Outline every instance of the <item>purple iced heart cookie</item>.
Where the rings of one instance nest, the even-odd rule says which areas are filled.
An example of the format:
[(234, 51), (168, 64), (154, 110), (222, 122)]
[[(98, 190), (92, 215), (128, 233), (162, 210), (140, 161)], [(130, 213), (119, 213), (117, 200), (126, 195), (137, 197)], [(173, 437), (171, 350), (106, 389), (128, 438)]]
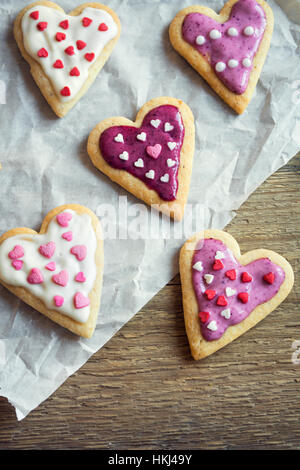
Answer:
[(177, 107), (172, 105), (161, 105), (149, 111), (144, 118), (142, 124), (139, 128), (132, 126), (116, 126), (107, 128), (100, 136), (99, 145), (103, 158), (112, 167), (119, 170), (125, 170), (145, 183), (149, 189), (155, 190), (163, 201), (175, 201), (178, 189), (178, 172), (180, 164), (180, 154), (183, 142), (185, 131), (181, 114)]
[(200, 242), (194, 253), (192, 264), (192, 274), (193, 286), (198, 305), (202, 336), (208, 341), (217, 340), (222, 336), (229, 326), (236, 325), (245, 319), (257, 306), (270, 300), (277, 294), (285, 278), (285, 273), (283, 269), (268, 258), (257, 259), (244, 266), (238, 262), (230, 249), (222, 241), (210, 238)]
[(266, 17), (265, 12), (261, 5), (254, 0), (239, 0), (233, 6), (228, 21), (223, 23), (219, 23), (209, 16), (199, 13), (190, 13), (185, 18), (182, 27), (182, 35), (185, 41), (192, 45), (210, 64), (218, 77), (230, 91), (239, 95), (245, 92), (253, 65), (253, 60), (257, 52), (265, 31), (266, 25)]

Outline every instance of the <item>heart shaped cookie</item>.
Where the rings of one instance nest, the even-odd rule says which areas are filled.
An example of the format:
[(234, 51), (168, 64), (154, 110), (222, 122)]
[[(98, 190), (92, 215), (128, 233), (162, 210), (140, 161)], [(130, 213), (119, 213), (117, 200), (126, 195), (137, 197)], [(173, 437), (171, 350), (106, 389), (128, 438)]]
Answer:
[(176, 16), (170, 26), (169, 34), (172, 45), (196, 70), (208, 83), (223, 100), (239, 114), (243, 113), (251, 99), (262, 69), (271, 41), (274, 20), (272, 10), (264, 0), (229, 0), (222, 9), (219, 15), (209, 8), (202, 6), (194, 6), (183, 9)]
[(185, 325), (192, 355), (196, 360), (206, 357), (234, 340), (259, 322), (278, 306), (286, 297), (292, 288), (294, 280), (293, 271), (289, 263), (280, 255), (270, 250), (258, 249), (241, 255), (238, 243), (228, 233), (217, 230), (205, 230), (203, 233), (196, 234), (185, 243), (180, 252), (180, 267)]
[(85, 3), (77, 7), (67, 15), (57, 4), (47, 1), (37, 1), (24, 8), (16, 18), (14, 26), (14, 35), (22, 55), (29, 64), (32, 75), (45, 98), (57, 116), (62, 117), (67, 113), (86, 92), (109, 57), (119, 37), (121, 28), (119, 19), (112, 9), (99, 3)]
[(27, 228), (16, 228), (7, 232), (0, 237), (0, 283), (25, 302), (58, 324), (83, 337), (91, 337), (94, 331), (99, 310), (103, 270), (103, 245), (99, 220), (93, 212), (86, 207), (74, 204), (60, 206), (54, 209), (45, 217), (39, 233)]
[(180, 100), (168, 97), (161, 97), (150, 100), (139, 110), (135, 123), (123, 117), (114, 117), (100, 122), (90, 134), (87, 147), (88, 153), (94, 165), (111, 179), (143, 201), (178, 221), (183, 217), (184, 209), (188, 195), (193, 159), (195, 134), (193, 114), (188, 106)]

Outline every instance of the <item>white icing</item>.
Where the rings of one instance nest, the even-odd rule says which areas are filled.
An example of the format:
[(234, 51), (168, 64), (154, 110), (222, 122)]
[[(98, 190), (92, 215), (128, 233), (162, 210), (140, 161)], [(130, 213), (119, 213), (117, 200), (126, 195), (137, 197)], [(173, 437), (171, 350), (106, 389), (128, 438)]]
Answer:
[(234, 37), (238, 36), (238, 30), (236, 28), (232, 27), (231, 27), (227, 30), (227, 34), (232, 37)]
[[(24, 46), (29, 55), (35, 59), (41, 66), (44, 72), (50, 80), (57, 96), (62, 102), (66, 102), (75, 98), (75, 97), (82, 87), (88, 76), (90, 66), (95, 62), (108, 42), (115, 37), (118, 31), (117, 25), (109, 13), (103, 10), (89, 7), (84, 9), (80, 15), (76, 16), (70, 16), (56, 9), (40, 5), (36, 5), (25, 13), (22, 19), (22, 27)], [(48, 57), (39, 58), (37, 54), (41, 48), (45, 48), (48, 53)], [(66, 85), (71, 90), (70, 96), (62, 96), (60, 92)], [(87, 27), (83, 27), (82, 20), (86, 16), (94, 21)], [(55, 37), (57, 32), (66, 34), (66, 39), (58, 42)], [(41, 31), (36, 27), (39, 22), (48, 22), (47, 28)], [(79, 51), (76, 45), (77, 40), (83, 41), (88, 45)], [(70, 76), (70, 70), (75, 67), (79, 68), (80, 76)], [(60, 59), (64, 63), (64, 68), (54, 68), (53, 63)], [(65, 49), (73, 45), (75, 54), (71, 56), (65, 53)], [(84, 57), (86, 53), (94, 53), (95, 57), (91, 62), (87, 61)], [(67, 19), (69, 23), (68, 29), (64, 29), (59, 26), (60, 22)], [(105, 23), (108, 27), (108, 31), (99, 31), (98, 28), (101, 23)], [(34, 11), (39, 11), (39, 17), (37, 21), (29, 16)]]
[(252, 26), (248, 26), (244, 28), (243, 33), (247, 36), (252, 36), (254, 33), (254, 28)]
[[(76, 292), (81, 292), (84, 296), (88, 297), (94, 285), (97, 272), (95, 257), (97, 246), (97, 241), (90, 216), (86, 214), (78, 214), (71, 210), (64, 211), (72, 214), (72, 218), (68, 223), (68, 227), (59, 226), (55, 216), (51, 221), (45, 234), (23, 234), (14, 236), (7, 239), (0, 245), (0, 278), (9, 285), (24, 287), (43, 302), (48, 309), (55, 310), (70, 317), (79, 322), (84, 323), (88, 320), (90, 312), (90, 306), (78, 309), (74, 305), (74, 296)], [(24, 249), (25, 254), (22, 258), (23, 264), (22, 269), (17, 271), (11, 265), (12, 260), (7, 255), (16, 245), (21, 245)], [(38, 268), (42, 274), (44, 282), (40, 284), (28, 284), (27, 278), (32, 268)], [(51, 241), (55, 243), (56, 247), (54, 255), (50, 259), (40, 254), (39, 247)], [(87, 249), (86, 259), (79, 261), (70, 251), (74, 245), (85, 245)], [(68, 272), (68, 282), (65, 287), (59, 286), (52, 280), (52, 276), (64, 270)], [(54, 296), (64, 296), (64, 304), (60, 307), (55, 307)], [(73, 235), (72, 241), (68, 241), (62, 238), (62, 234), (68, 231), (72, 231)], [(76, 282), (75, 277), (79, 272), (83, 272), (86, 278), (85, 282)], [(55, 271), (50, 271), (44, 267), (51, 262), (55, 262)]]
[(219, 63), (218, 61), (215, 67), (215, 68), (217, 72), (221, 72), (225, 70), (226, 69), (226, 65), (225, 63), (220, 61)]
[(206, 41), (204, 36), (200, 35), (198, 36), (197, 36), (196, 40), (196, 44), (199, 45), (203, 45)]
[(193, 270), (194, 269), (201, 272), (203, 270), (203, 266), (201, 261), (196, 262), (193, 266)]
[(230, 59), (227, 63), (229, 68), (236, 68), (238, 65), (238, 60), (232, 59)]
[(217, 39), (221, 38), (222, 35), (221, 32), (216, 29), (212, 29), (209, 34), (210, 38), (214, 40)]
[(215, 320), (212, 320), (207, 326), (207, 328), (211, 330), (212, 331), (216, 331), (217, 329), (217, 324)]
[(247, 68), (251, 67), (252, 64), (251, 59), (246, 57), (247, 58), (244, 58), (242, 62), (243, 66)]

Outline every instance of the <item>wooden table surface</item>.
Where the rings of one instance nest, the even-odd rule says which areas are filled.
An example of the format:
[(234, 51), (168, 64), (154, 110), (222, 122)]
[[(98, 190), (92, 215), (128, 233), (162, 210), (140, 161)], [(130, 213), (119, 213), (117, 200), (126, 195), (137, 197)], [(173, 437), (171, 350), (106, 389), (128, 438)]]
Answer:
[(180, 279), (178, 275), (163, 289), (113, 338), (47, 400), (20, 422), (16, 421), (14, 409), (4, 398), (0, 398), (0, 449), (191, 449), (300, 449), (300, 365), (292, 361), (293, 341), (300, 341), (300, 284), (298, 279), (300, 254), (300, 227), (299, 186), (300, 154), (262, 184), (241, 207), (227, 230), (239, 241), (242, 251), (263, 247), (277, 251), (288, 259), (295, 270), (296, 279), (294, 289), (285, 301), (261, 323), (225, 348), (197, 363), (191, 358), (184, 328), (181, 299)]

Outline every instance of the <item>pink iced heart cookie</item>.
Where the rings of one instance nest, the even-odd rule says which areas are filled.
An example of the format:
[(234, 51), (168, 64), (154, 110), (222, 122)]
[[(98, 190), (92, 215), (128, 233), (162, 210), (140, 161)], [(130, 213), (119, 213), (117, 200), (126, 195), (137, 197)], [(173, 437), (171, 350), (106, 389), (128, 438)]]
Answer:
[[(73, 204), (62, 206), (52, 210), (45, 218), (39, 233), (25, 228), (19, 228), (11, 230), (0, 237), (0, 282), (12, 292), (34, 308), (60, 325), (81, 336), (90, 337), (94, 330), (99, 310), (103, 268), (103, 250), (99, 220), (94, 213), (85, 207)], [(67, 239), (74, 243), (71, 249)], [(66, 225), (70, 230), (65, 233)], [(51, 259), (48, 263), (44, 258)], [(72, 234), (71, 238), (65, 234)], [(78, 291), (80, 281), (80, 294)]]
[(258, 79), (269, 48), (273, 27), (273, 15), (271, 9), (264, 0), (229, 0), (218, 16), (213, 10), (201, 6), (189, 7), (179, 12), (174, 19), (170, 28), (170, 39), (175, 49), (188, 60), (191, 64), (207, 81), (224, 100), (239, 113), (243, 112), (250, 100)]
[(14, 30), (15, 38), (23, 56), (31, 66), (31, 72), (42, 93), (56, 114), (61, 118), (68, 112), (87, 90), (96, 77), (111, 53), (120, 35), (120, 21), (115, 12), (108, 7), (99, 3), (83, 4), (77, 7), (68, 15), (56, 4), (45, 1), (29, 5), (22, 10), (15, 21)]
[(165, 97), (151, 100), (142, 107), (137, 116), (135, 123), (121, 117), (108, 119), (99, 123), (90, 134), (88, 144), (88, 153), (95, 166), (115, 181), (148, 204), (178, 220), (182, 218), (185, 204), (187, 199), (192, 166), (194, 147), (194, 123), (193, 116), (190, 110), (182, 101), (171, 98)]
[(215, 230), (206, 230), (201, 234), (196, 234), (183, 246), (180, 256), (180, 271), (181, 275), (184, 312), (186, 328), (193, 357), (199, 359), (209, 355), (238, 337), (261, 320), (279, 305), (287, 296), (293, 285), (293, 271), (288, 262), (278, 254), (269, 250), (260, 249), (241, 255), (237, 242), (227, 233)]

